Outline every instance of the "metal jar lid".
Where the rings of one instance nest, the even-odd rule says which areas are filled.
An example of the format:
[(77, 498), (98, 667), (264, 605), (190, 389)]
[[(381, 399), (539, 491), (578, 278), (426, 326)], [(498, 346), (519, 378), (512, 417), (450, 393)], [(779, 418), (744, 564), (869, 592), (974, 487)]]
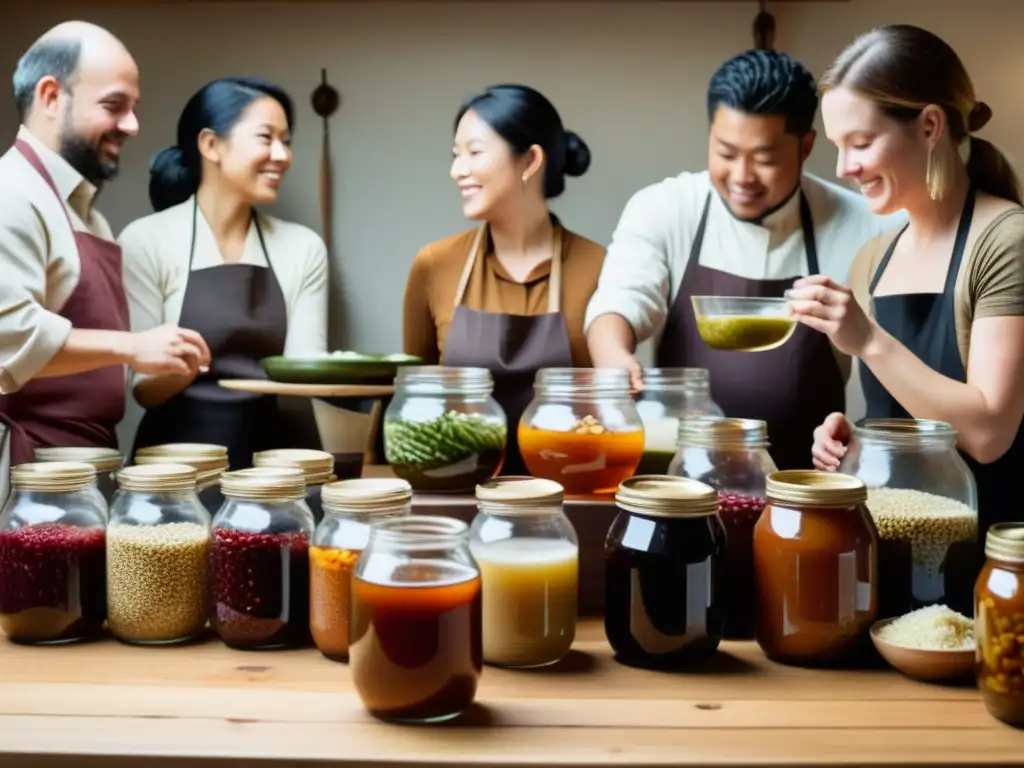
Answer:
[(108, 472), (121, 468), (124, 460), (118, 449), (84, 446), (43, 446), (35, 449), (34, 453), (36, 462), (78, 462), (91, 464), (99, 472)]
[(769, 444), (766, 422), (759, 420), (710, 416), (690, 416), (679, 419), (678, 445), (713, 448), (767, 448)]
[(793, 504), (801, 506), (828, 507), (850, 507), (866, 503), (867, 499), (867, 488), (860, 479), (846, 474), (816, 470), (782, 470), (769, 474), (766, 479), (766, 495), (769, 501)]
[(554, 506), (560, 506), (564, 500), (564, 489), (562, 485), (552, 480), (529, 477), (519, 477), (507, 476), (476, 485), (475, 493), (480, 509), (485, 512), (505, 515), (528, 514), (542, 511), (547, 512)]
[(307, 449), (274, 449), (255, 453), (253, 457), (253, 467), (296, 467), (304, 471), (306, 485), (320, 485), (328, 481), (333, 476), (334, 460), (333, 455), (323, 451)]
[(1024, 523), (1000, 523), (990, 526), (986, 534), (985, 547), (985, 555), (994, 559), (1010, 562), (1024, 562)]
[(220, 479), (220, 489), (223, 496), (258, 501), (282, 501), (304, 499), (306, 495), (306, 485), (303, 471), (295, 467), (275, 467), (245, 469), (224, 473)]
[(124, 491), (137, 492), (192, 491), (196, 485), (197, 472), (195, 468), (188, 465), (169, 462), (161, 464), (157, 463), (130, 466), (118, 471), (117, 478), (119, 488)]
[(321, 499), (324, 509), (329, 512), (351, 511), (359, 512), (399, 508), (410, 503), (412, 496), (412, 487), (407, 481), (397, 478), (358, 478), (328, 483), (321, 488)]
[(141, 456), (182, 456), (225, 457), (229, 454), (225, 446), (212, 444), (198, 443), (170, 443), (140, 448), (136, 453), (136, 460)]
[(37, 462), (22, 464), (11, 468), (10, 475), (12, 488), (18, 491), (66, 493), (84, 490), (96, 483), (96, 468), (90, 464), (82, 462)]
[(665, 517), (697, 517), (717, 514), (719, 507), (718, 494), (713, 488), (696, 480), (666, 475), (641, 475), (627, 479), (620, 484), (615, 497), (617, 506), (625, 510), (648, 516)]

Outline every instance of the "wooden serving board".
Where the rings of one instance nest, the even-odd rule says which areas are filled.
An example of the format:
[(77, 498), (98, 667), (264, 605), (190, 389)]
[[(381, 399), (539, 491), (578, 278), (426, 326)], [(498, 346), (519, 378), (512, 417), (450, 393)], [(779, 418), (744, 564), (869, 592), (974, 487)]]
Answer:
[(323, 398), (360, 397), (386, 397), (394, 394), (394, 387), (390, 385), (329, 385), (288, 383), (251, 379), (228, 379), (219, 381), (219, 385), (227, 389), (271, 395)]

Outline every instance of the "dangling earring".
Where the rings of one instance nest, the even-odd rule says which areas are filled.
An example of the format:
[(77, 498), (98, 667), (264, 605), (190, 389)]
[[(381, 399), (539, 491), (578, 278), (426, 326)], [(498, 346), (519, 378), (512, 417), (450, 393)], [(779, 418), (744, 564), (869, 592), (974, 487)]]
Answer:
[(926, 170), (926, 184), (928, 188), (931, 199), (936, 202), (942, 199), (945, 183), (944, 174), (944, 170), (941, 165), (936, 159), (933, 149), (929, 149)]

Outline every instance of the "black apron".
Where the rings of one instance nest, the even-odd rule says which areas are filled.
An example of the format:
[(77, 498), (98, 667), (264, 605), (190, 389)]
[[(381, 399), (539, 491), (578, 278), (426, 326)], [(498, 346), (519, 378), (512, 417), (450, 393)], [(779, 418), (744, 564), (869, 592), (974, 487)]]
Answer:
[[(767, 423), (771, 455), (778, 469), (802, 469), (812, 467), (813, 432), (831, 412), (845, 412), (845, 383), (828, 336), (799, 324), (788, 341), (776, 349), (754, 353), (742, 353), (712, 349), (701, 339), (690, 299), (692, 295), (706, 295), (781, 298), (799, 276), (767, 280), (750, 279), (703, 266), (699, 263), (712, 196), (709, 191), (692, 246), (684, 276), (667, 318), (656, 356), (658, 367), (688, 367), (705, 368), (709, 370), (712, 399), (723, 409), (726, 416), (762, 420)], [(800, 192), (800, 214), (809, 274), (817, 274), (819, 270), (815, 235), (809, 206)]]
[[(276, 397), (224, 389), (217, 384), (222, 378), (268, 379), (259, 361), (265, 357), (283, 354), (287, 333), (287, 313), (284, 295), (275, 275), (256, 212), (251, 216), (268, 266), (225, 264), (192, 271), (196, 242), (197, 203), (194, 199), (191, 242), (186, 289), (178, 325), (194, 330), (204, 338), (212, 354), (209, 372), (199, 375), (186, 389), (163, 404), (147, 410), (138, 428), (133, 453), (146, 446), (183, 442), (209, 443), (227, 446), (230, 470), (251, 467), (254, 452), (287, 446), (289, 442)], [(214, 498), (206, 506), (217, 504)]]
[[(972, 187), (968, 192), (961, 216), (942, 294), (909, 294), (874, 297), (874, 291), (890, 260), (905, 226), (889, 246), (870, 283), (869, 294), (875, 322), (933, 370), (955, 381), (967, 382), (966, 371), (961, 358), (956, 337), (954, 296), (957, 279), (963, 259), (975, 205), (975, 191)], [(1020, 514), (1011, 502), (1020, 487), (1019, 476), (1024, 465), (1024, 434), (1019, 430), (1010, 448), (1000, 459), (988, 464), (981, 464), (964, 452), (960, 452), (976, 479), (979, 510), (979, 556), (982, 551), (987, 528), (994, 523), (1019, 520)], [(867, 418), (912, 418), (906, 409), (892, 397), (867, 366), (860, 362), (861, 381), (867, 407)]]

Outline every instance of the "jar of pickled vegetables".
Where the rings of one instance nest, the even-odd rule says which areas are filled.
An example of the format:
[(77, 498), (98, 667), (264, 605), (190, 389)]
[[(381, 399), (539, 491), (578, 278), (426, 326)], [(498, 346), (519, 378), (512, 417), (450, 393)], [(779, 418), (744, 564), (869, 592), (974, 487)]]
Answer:
[(107, 584), (108, 624), (112, 634), (124, 643), (156, 645), (184, 642), (201, 636), (207, 624), (207, 578), (210, 547), (210, 517), (196, 495), (196, 472), (193, 467), (175, 464), (148, 464), (126, 467), (118, 473), (119, 489), (112, 504), (107, 532)]
[(91, 464), (96, 470), (96, 488), (104, 500), (105, 514), (117, 489), (116, 472), (123, 467), (124, 459), (118, 450), (109, 448), (80, 446), (67, 446), (59, 447), (43, 446), (35, 449), (35, 461), (40, 462), (79, 462)]
[(308, 549), (314, 526), (313, 517), (306, 503), (305, 475), (300, 469), (289, 467), (263, 467), (228, 472), (221, 476), (220, 489), (226, 500), (214, 518), (210, 573), (212, 601), (211, 624), (224, 643), (238, 649), (265, 650), (302, 646), (309, 641), (309, 591), (310, 579)]
[(578, 607), (578, 538), (563, 508), (564, 491), (557, 482), (540, 479), (500, 478), (477, 487), (478, 513), (470, 527), (470, 549), (482, 577), (483, 658), (486, 663), (508, 667), (540, 667), (556, 663), (567, 655), (574, 641)]
[(765, 505), (765, 489), (766, 477), (777, 470), (768, 450), (769, 446), (766, 422), (757, 420), (705, 417), (692, 417), (681, 421), (678, 436), (679, 448), (669, 468), (669, 474), (693, 479), (708, 484), (719, 493), (719, 514), (728, 535), (723, 560), (728, 577), (726, 587), (724, 636), (728, 639), (753, 639), (754, 617), (757, 605), (753, 561), (753, 542), (754, 528)]
[(454, 518), (412, 515), (379, 521), (372, 526), (369, 542), (358, 560), (352, 584), (352, 627), (350, 637), (350, 667), (352, 682), (366, 709), (380, 719), (402, 722), (439, 722), (457, 717), (473, 703), (482, 667), (481, 576), (469, 548), (468, 525)]
[(343, 661), (348, 660), (351, 608), (351, 580), (355, 564), (369, 539), (371, 525), (377, 521), (411, 514), (412, 491), (408, 482), (395, 478), (364, 478), (335, 482), (322, 486), (324, 517), (315, 530), (309, 551), (310, 567), (310, 624), (313, 641), (322, 654), (331, 659)]
[(727, 536), (718, 514), (718, 498), (714, 488), (694, 480), (664, 476), (637, 476), (622, 482), (614, 500), (619, 511), (608, 533), (605, 549), (606, 577), (605, 632), (618, 661), (629, 665), (648, 668), (678, 668), (692, 665), (713, 656), (721, 642), (724, 618), (723, 591), (727, 576), (722, 559)]
[(711, 398), (709, 371), (702, 368), (646, 368), (643, 372), (643, 390), (637, 395), (636, 404), (644, 429), (645, 446), (643, 456), (635, 474), (640, 475), (667, 473), (670, 462), (675, 454), (680, 419), (701, 416), (724, 416), (723, 411)]
[(810, 666), (858, 662), (870, 651), (869, 629), (878, 615), (877, 534), (866, 506), (867, 490), (859, 479), (838, 473), (809, 470), (786, 470), (769, 475), (766, 482), (767, 504), (755, 527), (753, 552), (758, 600), (754, 638), (768, 657), (777, 661)]
[(397, 476), (408, 481), (414, 490), (420, 492), (470, 492), (476, 485), (497, 475), (504, 461), (508, 427), (505, 413), (492, 395), (494, 384), (490, 371), (484, 368), (465, 368), (441, 366), (410, 366), (399, 369), (395, 382), (395, 394), (384, 415), (383, 426), (386, 459)]
[(996, 719), (1015, 726), (1024, 726), (1024, 523), (1002, 523), (991, 526), (987, 532), (985, 546), (986, 561), (977, 580), (975, 595), (976, 666), (978, 687), (987, 710)]
[(294, 467), (303, 470), (307, 490), (306, 501), (315, 520), (318, 524), (323, 518), (323, 511), (321, 495), (323, 485), (334, 481), (334, 456), (324, 451), (305, 449), (272, 449), (253, 454), (253, 467)]
[(899, 616), (925, 606), (943, 604), (965, 615), (972, 615), (974, 583), (982, 560), (978, 548), (978, 508), (975, 478), (956, 448), (956, 431), (946, 422), (907, 419), (866, 419), (853, 427), (851, 443), (838, 471), (860, 478), (868, 488), (868, 505), (879, 535), (879, 594), (881, 619)]
[(100, 634), (106, 615), (105, 525), (106, 509), (96, 489), (96, 469), (89, 464), (69, 462), (24, 463), (10, 469), (11, 491), (0, 516), (0, 628), (11, 641), (32, 644), (52, 644), (91, 639)]
[(627, 370), (607, 368), (550, 368), (540, 370), (535, 377), (535, 397), (525, 411), (518, 426), (519, 448), (526, 466), (532, 476), (556, 481), (563, 486), (567, 494), (613, 494), (620, 483), (635, 473), (644, 452), (644, 428), (631, 393), (629, 377)]

